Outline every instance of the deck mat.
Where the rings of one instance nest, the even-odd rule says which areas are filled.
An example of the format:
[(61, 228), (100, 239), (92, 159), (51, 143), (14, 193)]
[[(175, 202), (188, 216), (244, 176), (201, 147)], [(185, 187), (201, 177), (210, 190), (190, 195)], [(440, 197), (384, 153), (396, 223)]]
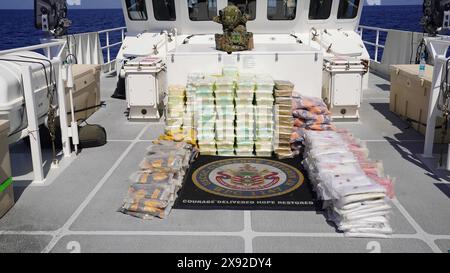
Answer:
[(310, 211), (317, 210), (320, 206), (316, 199), (306, 175), (301, 167), (300, 158), (281, 160), (273, 158), (236, 158), (208, 156), (200, 156), (191, 166), (187, 174), (184, 185), (175, 204), (175, 209), (222, 210), (279, 210)]

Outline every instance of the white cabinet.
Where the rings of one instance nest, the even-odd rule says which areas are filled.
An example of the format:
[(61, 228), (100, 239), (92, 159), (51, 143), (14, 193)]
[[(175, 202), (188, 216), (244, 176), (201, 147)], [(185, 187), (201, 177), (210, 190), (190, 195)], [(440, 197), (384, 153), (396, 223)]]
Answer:
[(367, 71), (367, 66), (360, 60), (356, 58), (346, 57), (333, 57), (324, 59), (324, 64), (322, 97), (329, 107), (333, 119), (359, 119), (359, 109), (361, 105), (363, 81), (363, 76)]
[(167, 84), (166, 83), (166, 74), (164, 66), (161, 59), (150, 57), (140, 57), (128, 62), (124, 67), (125, 77), (126, 94), (129, 111), (129, 119), (134, 120), (159, 120), (161, 117), (161, 109)]

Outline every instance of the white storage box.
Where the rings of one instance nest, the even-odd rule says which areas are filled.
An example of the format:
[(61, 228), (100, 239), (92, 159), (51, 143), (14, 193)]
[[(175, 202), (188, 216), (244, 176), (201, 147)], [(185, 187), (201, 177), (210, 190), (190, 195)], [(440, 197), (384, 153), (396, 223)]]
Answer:
[(333, 119), (359, 119), (359, 110), (362, 98), (363, 76), (367, 71), (367, 68), (360, 59), (349, 57), (332, 57), (324, 60), (324, 71), (323, 92), (322, 97), (328, 105)]
[(162, 105), (167, 84), (164, 66), (160, 58), (146, 57), (139, 57), (126, 63), (124, 67), (126, 90), (126, 94), (129, 110), (129, 118), (133, 120), (157, 120), (161, 117), (160, 112)]

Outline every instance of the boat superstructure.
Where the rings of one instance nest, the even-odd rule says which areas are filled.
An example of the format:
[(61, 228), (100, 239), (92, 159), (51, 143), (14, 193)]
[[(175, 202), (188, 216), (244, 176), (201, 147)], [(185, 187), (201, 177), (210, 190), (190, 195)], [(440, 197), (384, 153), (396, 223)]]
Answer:
[[(51, 169), (51, 149), (42, 148), (44, 182), (34, 183), (35, 173), (25, 139), (18, 141), (12, 138), (10, 148), (16, 205), (0, 220), (0, 252), (97, 252), (101, 251), (126, 252), (422, 252), (447, 252), (450, 247), (450, 195), (449, 172), (437, 167), (436, 162), (422, 158), (425, 137), (411, 128), (408, 123), (389, 111), (390, 83), (386, 78), (390, 64), (409, 63), (409, 50), (402, 59), (394, 57), (406, 47), (414, 51), (422, 37), (417, 33), (358, 26), (362, 10), (362, 1), (319, 1), (325, 6), (314, 9), (314, 1), (147, 1), (123, 0), (123, 9), (127, 27), (86, 34), (77, 34), (49, 44), (3, 52), (2, 55), (44, 48), (48, 58), (57, 57), (53, 52), (68, 47), (81, 64), (101, 64), (103, 73), (100, 79), (102, 100), (107, 104), (88, 119), (89, 123), (101, 124), (107, 130), (108, 142), (106, 146), (83, 150), (75, 156), (66, 146), (66, 158), (60, 162), (59, 168)], [(126, 110), (131, 106), (129, 101), (115, 99), (110, 97), (126, 91), (127, 65), (135, 59), (149, 56), (160, 58), (168, 72), (161, 80), (162, 86), (185, 83), (188, 73), (203, 71), (213, 74), (225, 65), (235, 65), (244, 70), (285, 76), (304, 88), (297, 91), (321, 97), (324, 79), (323, 60), (335, 57), (348, 58), (369, 64), (371, 72), (361, 74), (361, 98), (358, 104), (359, 118), (335, 122), (337, 126), (347, 130), (367, 143), (373, 159), (383, 161), (387, 173), (396, 179), (396, 198), (392, 200), (393, 213), (391, 220), (395, 232), (391, 239), (347, 239), (324, 220), (324, 216), (317, 212), (263, 211), (206, 211), (174, 210), (168, 219), (160, 221), (143, 221), (117, 212), (129, 185), (128, 178), (142, 159), (142, 153), (150, 143), (164, 132), (165, 120), (141, 121), (130, 120)], [(214, 34), (222, 31), (220, 25), (211, 22), (213, 16), (229, 2), (240, 4), (250, 2), (248, 13), (255, 19), (249, 21), (248, 29), (254, 33), (255, 50), (251, 52), (222, 53), (214, 49)], [(116, 59), (110, 54), (113, 47), (120, 48)], [(375, 50), (371, 57), (367, 48), (374, 46)], [(114, 33), (118, 36), (118, 42), (111, 42)], [(375, 40), (365, 40), (369, 32)], [(404, 47), (397, 44), (398, 40), (405, 41)], [(70, 117), (65, 127), (70, 127)], [(344, 2), (353, 4), (345, 7)], [(60, 158), (65, 151), (59, 151)]]

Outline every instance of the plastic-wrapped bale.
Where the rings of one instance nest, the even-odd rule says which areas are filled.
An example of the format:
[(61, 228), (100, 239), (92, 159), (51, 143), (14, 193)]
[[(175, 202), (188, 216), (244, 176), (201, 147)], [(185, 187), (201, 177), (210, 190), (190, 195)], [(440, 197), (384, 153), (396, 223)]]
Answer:
[(382, 161), (374, 161), (369, 158), (368, 150), (365, 143), (357, 139), (351, 134), (345, 130), (339, 130), (337, 131), (340, 135), (346, 142), (349, 149), (358, 161), (362, 169), (367, 176), (373, 181), (384, 187), (389, 198), (395, 198), (395, 190), (394, 186), (395, 182), (395, 178), (386, 175), (384, 171), (384, 167)]
[(280, 80), (276, 80), (275, 82), (274, 80), (275, 87), (274, 85), (275, 91), (275, 97), (283, 97), (292, 98), (295, 86), (292, 82), (288, 81)]
[(195, 93), (196, 97), (204, 97), (209, 98), (214, 97), (214, 89), (216, 78), (208, 76), (206, 76), (206, 77), (202, 79), (198, 79), (194, 84), (195, 88), (196, 88)]
[(236, 78), (231, 76), (217, 77), (216, 84), (215, 95), (217, 112), (216, 127), (216, 138), (217, 152), (219, 156), (235, 156), (235, 123), (236, 113), (234, 99), (235, 101), (235, 88)]
[(236, 156), (254, 156), (255, 125), (255, 117), (254, 110), (255, 108), (252, 104), (246, 107), (242, 106), (236, 106)]
[(248, 75), (246, 76), (242, 76), (237, 80), (236, 87), (236, 105), (243, 105), (241, 106), (249, 105), (253, 105), (253, 103), (255, 92), (256, 84), (254, 75)]
[(274, 88), (275, 84), (271, 76), (266, 74), (258, 74), (255, 79), (256, 83), (255, 99), (256, 103), (255, 120), (256, 134), (255, 149), (257, 156), (271, 156), (274, 150), (273, 144), (275, 131), (274, 116)]
[(372, 179), (362, 167), (360, 158), (354, 155), (355, 150), (359, 156), (365, 155), (366, 160), (369, 153), (364, 144), (355, 140), (350, 135), (329, 131), (311, 131), (305, 130), (304, 134), (305, 152), (305, 157), (303, 164), (318, 195), (324, 202), (324, 206), (329, 220), (335, 223), (339, 230), (349, 237), (388, 238), (393, 232), (389, 224), (389, 216), (391, 208), (387, 200), (387, 189)]
[(216, 140), (218, 155), (221, 156), (234, 156), (234, 150), (235, 138), (236, 136), (235, 131), (234, 120), (224, 119), (226, 120), (216, 120)]
[(172, 133), (177, 132), (182, 129), (183, 123), (183, 118), (185, 114), (185, 97), (186, 87), (178, 85), (172, 85), (168, 87), (167, 117), (166, 122), (166, 130)]
[(255, 93), (256, 105), (259, 107), (269, 107), (274, 105), (274, 88), (275, 84), (272, 78), (268, 75), (257, 75), (255, 79), (256, 83), (256, 89)]
[(270, 98), (274, 98), (273, 92), (274, 92), (275, 83), (273, 79), (270, 75), (264, 74), (257, 74), (255, 77), (256, 86), (256, 90), (255, 95), (256, 93), (256, 99)]
[(172, 208), (175, 198), (169, 187), (160, 185), (148, 184), (134, 184), (129, 189), (128, 196), (125, 200), (123, 205), (120, 210), (124, 213), (133, 216), (144, 219), (150, 219), (159, 218), (163, 219), (168, 216)]
[(184, 176), (188, 167), (197, 154), (194, 147), (186, 143), (161, 140), (160, 139), (147, 148), (147, 154), (140, 165), (141, 170), (135, 173), (130, 177), (131, 185), (120, 211), (126, 214), (143, 219), (165, 218), (169, 215), (175, 200), (184, 180)]
[(303, 137), (305, 132), (310, 130), (317, 131), (335, 131), (336, 127), (332, 124), (332, 120), (327, 106), (322, 99), (313, 97), (303, 96), (294, 96), (292, 99), (292, 114), (294, 118), (294, 129), (293, 133), (291, 137), (291, 142), (293, 149), (298, 150), (302, 148), (302, 143)]
[(256, 156), (267, 157), (271, 157), (274, 150), (273, 144), (274, 142), (275, 129), (274, 116), (273, 106), (256, 106), (255, 111), (255, 125), (256, 131), (255, 142), (255, 146)]
[[(195, 100), (194, 105), (188, 105), (189, 110), (194, 112), (194, 121), (192, 125), (193, 126), (192, 130), (196, 130), (197, 136), (196, 134), (197, 140), (201, 143), (210, 143), (212, 140), (214, 143), (215, 129), (215, 120), (217, 116), (216, 108), (215, 106), (214, 89), (216, 79), (212, 77), (207, 76), (204, 78), (199, 78), (195, 81), (193, 85), (195, 88)], [(205, 147), (199, 146), (201, 153), (208, 154), (212, 154), (215, 152), (210, 149), (205, 150)]]
[(195, 127), (196, 126), (194, 117), (195, 113), (196, 100), (197, 84), (201, 81), (203, 81), (206, 77), (206, 75), (202, 73), (189, 73), (188, 76), (186, 91), (186, 108), (185, 119), (189, 119), (193, 121), (190, 122), (191, 126)]
[(237, 82), (236, 96), (235, 100), (236, 104), (236, 156), (254, 156), (255, 125), (255, 111), (254, 100), (256, 84), (255, 79), (255, 75), (251, 74), (241, 75)]
[[(205, 104), (200, 102), (196, 105), (195, 112), (196, 127), (195, 127), (197, 135), (196, 135), (199, 145), (200, 152), (205, 155), (216, 155), (217, 151), (215, 147), (215, 128), (217, 116), (216, 106), (214, 104), (214, 97), (208, 99), (209, 103)], [(201, 101), (205, 101), (204, 97)]]
[(222, 70), (222, 75), (225, 77), (237, 77), (239, 75), (239, 71), (238, 67), (234, 66), (224, 66)]
[(276, 136), (274, 145), (275, 147), (275, 153), (279, 159), (287, 158), (295, 157), (298, 153), (297, 151), (293, 151), (290, 144), (292, 130), (294, 123), (292, 112), (292, 95), (295, 85), (288, 81), (275, 81), (275, 89), (274, 93), (275, 97), (275, 125), (276, 123), (275, 134)]

